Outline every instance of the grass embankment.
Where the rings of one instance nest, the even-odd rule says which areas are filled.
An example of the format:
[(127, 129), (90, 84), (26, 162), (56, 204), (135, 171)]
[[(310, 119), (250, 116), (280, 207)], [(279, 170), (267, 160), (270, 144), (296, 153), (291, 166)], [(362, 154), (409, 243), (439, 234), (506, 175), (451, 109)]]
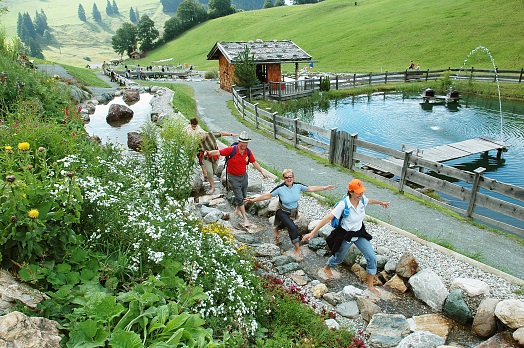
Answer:
[[(173, 57), (175, 61), (191, 63), (199, 70), (218, 69), (218, 61), (207, 61), (207, 55), (217, 41), (280, 40), (292, 40), (316, 60), (314, 71), (331, 72), (362, 72), (401, 71), (407, 68), (410, 58), (421, 65), (422, 69), (437, 69), (461, 66), (472, 50), (481, 44), (489, 49), (497, 66), (502, 69), (521, 69), (524, 65), (524, 57), (520, 54), (524, 49), (524, 42), (521, 38), (522, 30), (515, 30), (523, 27), (520, 14), (521, 2), (514, 0), (503, 2), (494, 2), (487, 0), (458, 2), (453, 0), (439, 1), (438, 6), (423, 0), (400, 2), (391, 0), (359, 1), (356, 7), (352, 1), (338, 0), (327, 0), (314, 5), (291, 6), (238, 13), (203, 23), (180, 37), (151, 52), (140, 64), (144, 65), (151, 61)], [(487, 53), (479, 52), (468, 58), (467, 65), (487, 69), (494, 68)], [(287, 64), (285, 70), (294, 71), (294, 65)]]

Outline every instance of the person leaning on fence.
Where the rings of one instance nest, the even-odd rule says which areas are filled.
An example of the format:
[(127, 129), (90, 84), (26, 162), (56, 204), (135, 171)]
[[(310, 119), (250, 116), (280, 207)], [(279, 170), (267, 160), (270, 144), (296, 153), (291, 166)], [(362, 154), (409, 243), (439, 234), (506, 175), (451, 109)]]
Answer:
[(217, 161), (219, 156), (212, 157), (204, 156), (205, 151), (209, 151), (218, 149), (217, 143), (216, 139), (222, 136), (233, 136), (235, 137), (239, 134), (228, 132), (208, 132), (203, 135), (201, 142), (201, 148), (202, 154), (201, 161), (203, 164), (203, 170), (204, 170), (210, 185), (210, 188), (207, 194), (213, 194), (215, 190), (214, 177), (217, 171)]
[(247, 131), (240, 132), (238, 139), (238, 145), (229, 146), (219, 150), (205, 151), (203, 156), (226, 156), (226, 158), (231, 155), (234, 150), (234, 155), (229, 158), (228, 157), (226, 171), (228, 184), (230, 185), (234, 194), (234, 203), (236, 207), (234, 213), (242, 216), (245, 228), (250, 226), (245, 210), (244, 201), (247, 196), (248, 181), (247, 166), (250, 162), (260, 172), (265, 179), (269, 178), (260, 165), (256, 160), (252, 151), (247, 147), (250, 140)]
[(282, 174), (284, 182), (276, 187), (272, 190), (257, 197), (244, 200), (248, 203), (265, 200), (279, 196), (279, 206), (275, 213), (275, 220), (273, 229), (275, 233), (275, 240), (277, 245), (281, 244), (279, 229), (287, 228), (291, 242), (295, 250), (295, 255), (298, 259), (302, 259), (302, 254), (300, 248), (300, 236), (298, 232), (298, 228), (293, 220), (298, 216), (298, 204), (301, 192), (315, 192), (334, 189), (334, 185), (320, 186), (307, 186), (298, 182), (294, 182), (294, 172), (290, 169), (285, 169)]
[[(370, 291), (379, 296), (381, 295), (374, 286), (374, 278), (377, 271), (377, 258), (373, 248), (370, 242), (372, 238), (367, 232), (363, 223), (365, 216), (365, 207), (369, 204), (378, 204), (385, 208), (389, 208), (390, 202), (384, 202), (371, 198), (367, 198), (364, 194), (365, 188), (361, 180), (354, 179), (349, 182), (347, 196), (335, 206), (333, 210), (323, 218), (315, 228), (309, 233), (303, 236), (302, 240), (307, 241), (311, 240), (321, 228), (335, 217), (341, 221), (338, 227), (334, 229), (326, 239), (332, 254), (329, 258), (327, 264), (324, 268), (326, 275), (330, 278), (334, 278), (331, 269), (342, 263), (352, 244), (356, 245), (358, 249), (362, 252), (367, 262), (366, 268), (367, 276), (367, 285)], [(349, 210), (344, 212), (345, 208)]]

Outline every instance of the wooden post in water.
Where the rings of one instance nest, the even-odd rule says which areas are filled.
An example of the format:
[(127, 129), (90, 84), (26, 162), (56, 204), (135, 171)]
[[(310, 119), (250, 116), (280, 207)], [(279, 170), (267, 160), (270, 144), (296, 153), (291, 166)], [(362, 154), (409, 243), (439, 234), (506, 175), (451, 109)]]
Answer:
[(329, 160), (330, 164), (333, 164), (335, 159), (335, 155), (337, 139), (337, 128), (332, 128), (331, 130), (329, 146)]
[(479, 189), (479, 182), (481, 177), (486, 170), (486, 168), (480, 167), (473, 171), (475, 175), (471, 190), (471, 196), (470, 198), (466, 216), (469, 218), (471, 218), (475, 208), (476, 197)]
[(409, 151), (404, 152), (404, 159), (400, 177), (399, 186), (399, 191), (400, 193), (404, 193), (404, 192), (403, 188), (406, 182), (407, 171), (409, 168), (409, 160), (413, 152), (413, 150), (409, 150)]

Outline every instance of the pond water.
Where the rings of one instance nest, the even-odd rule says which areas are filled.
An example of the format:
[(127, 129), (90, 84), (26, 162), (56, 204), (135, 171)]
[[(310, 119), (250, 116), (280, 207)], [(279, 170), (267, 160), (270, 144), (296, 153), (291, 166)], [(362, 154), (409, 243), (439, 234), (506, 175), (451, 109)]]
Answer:
[[(89, 135), (94, 136), (98, 136), (104, 145), (109, 142), (127, 149), (127, 132), (138, 132), (143, 124), (147, 122), (150, 118), (152, 108), (150, 104), (153, 95), (148, 93), (141, 93), (139, 101), (131, 105), (126, 104), (121, 97), (116, 97), (107, 104), (96, 106), (95, 111), (90, 117), (90, 122), (85, 124), (85, 128)], [(109, 108), (113, 104), (127, 105), (134, 112), (133, 118), (124, 122), (113, 123), (109, 124), (106, 120)]]
[[(508, 145), (508, 151), (502, 154), (502, 159), (496, 159), (496, 151), (491, 151), (487, 157), (481, 154), (445, 162), (445, 164), (471, 172), (480, 166), (486, 168), (485, 177), (522, 187), (524, 187), (524, 111), (524, 103), (510, 102), (502, 102), (502, 113), (498, 99), (483, 99), (466, 96), (453, 106), (444, 104), (434, 105), (424, 104), (418, 94), (390, 93), (352, 97), (332, 102), (328, 110), (318, 110), (290, 116), (299, 118), (314, 125), (329, 129), (336, 127), (349, 133), (359, 133), (357, 138), (400, 150), (404, 144), (407, 148), (424, 149), (479, 137), (488, 137), (498, 140), (502, 140)], [(484, 211), (478, 206), (476, 212), (524, 229), (524, 222), (508, 218), (503, 215)], [(467, 210), (467, 204), (455, 198), (443, 196), (453, 205)], [(500, 196), (499, 198), (518, 204), (523, 203)], [(467, 187), (465, 183), (457, 183)]]

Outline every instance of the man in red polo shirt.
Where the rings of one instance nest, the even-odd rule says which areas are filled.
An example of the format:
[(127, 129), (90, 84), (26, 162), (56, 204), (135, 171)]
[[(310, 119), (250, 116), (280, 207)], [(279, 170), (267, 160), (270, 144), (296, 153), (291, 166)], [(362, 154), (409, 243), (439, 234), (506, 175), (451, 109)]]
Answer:
[(234, 152), (233, 156), (228, 159), (227, 166), (227, 180), (234, 194), (234, 203), (236, 207), (234, 214), (237, 214), (241, 215), (244, 221), (244, 226), (249, 228), (250, 224), (246, 215), (244, 204), (244, 199), (247, 198), (248, 179), (247, 170), (247, 166), (250, 162), (260, 172), (266, 180), (268, 177), (256, 160), (248, 146), (250, 139), (247, 132), (243, 130), (238, 137), (238, 145), (229, 146), (219, 150), (205, 151), (203, 156), (217, 156), (217, 155), (229, 157)]

